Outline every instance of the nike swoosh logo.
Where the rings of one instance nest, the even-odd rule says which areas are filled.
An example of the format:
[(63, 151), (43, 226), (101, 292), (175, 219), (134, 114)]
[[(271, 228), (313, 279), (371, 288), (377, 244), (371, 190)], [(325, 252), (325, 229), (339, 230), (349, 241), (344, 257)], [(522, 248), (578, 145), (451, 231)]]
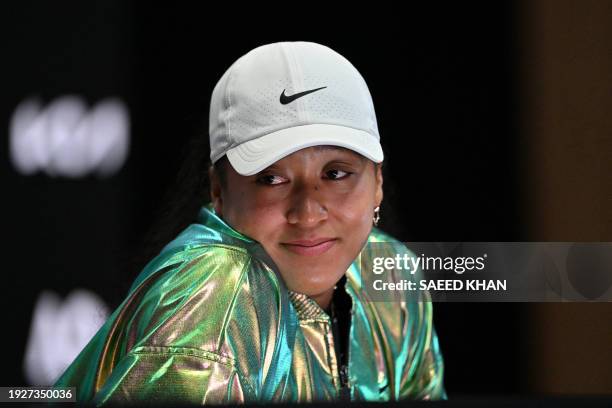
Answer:
[(285, 88), (283, 91), (281, 95), (280, 96), (280, 103), (284, 105), (288, 104), (297, 99), (306, 95), (317, 91), (326, 88), (326, 86), (322, 87), (297, 93), (292, 95), (286, 95), (285, 92)]

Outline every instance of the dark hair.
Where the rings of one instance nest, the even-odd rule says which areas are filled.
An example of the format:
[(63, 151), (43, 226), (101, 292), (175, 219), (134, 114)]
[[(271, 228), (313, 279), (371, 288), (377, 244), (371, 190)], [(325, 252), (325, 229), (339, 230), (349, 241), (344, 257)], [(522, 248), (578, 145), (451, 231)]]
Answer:
[[(182, 154), (183, 158), (175, 181), (166, 192), (159, 208), (153, 216), (154, 221), (144, 236), (140, 249), (135, 257), (130, 261), (129, 272), (124, 285), (118, 285), (125, 292), (119, 296), (124, 296), (131, 282), (147, 263), (160, 253), (164, 246), (172, 240), (185, 228), (196, 221), (197, 216), (202, 206), (210, 202), (208, 171), (210, 167), (208, 138), (198, 134), (187, 142)], [(383, 185), (385, 194), (384, 203), (381, 207), (381, 221), (379, 227), (393, 235), (395, 228), (393, 210), (390, 204), (393, 200), (394, 189), (391, 184), (391, 179), (387, 177), (388, 163), (382, 166), (384, 179)], [(227, 187), (226, 169), (229, 164), (225, 156), (214, 164), (215, 173), (219, 175), (221, 184)]]
[[(159, 254), (163, 247), (176, 237), (183, 230), (195, 221), (201, 207), (210, 201), (208, 171), (210, 167), (208, 138), (199, 134), (189, 139), (181, 154), (182, 160), (175, 180), (166, 191), (163, 196), (160, 205), (152, 216), (153, 221), (143, 236), (135, 256), (127, 260), (127, 274), (124, 282), (117, 287), (123, 292), (116, 295), (118, 299), (124, 297), (131, 283), (149, 261)], [(219, 160), (214, 166), (221, 179), (225, 179), (224, 165), (223, 160)]]

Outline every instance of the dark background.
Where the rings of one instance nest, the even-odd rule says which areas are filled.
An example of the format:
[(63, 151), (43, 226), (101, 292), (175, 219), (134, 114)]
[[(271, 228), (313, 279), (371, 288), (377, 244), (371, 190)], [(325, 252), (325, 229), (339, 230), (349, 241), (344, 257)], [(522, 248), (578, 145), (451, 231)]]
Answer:
[[(4, 355), (1, 385), (22, 385), (25, 381), (21, 370), (33, 305), (42, 289), (52, 289), (63, 295), (80, 286), (100, 294), (113, 309), (119, 303), (143, 264), (134, 260), (179, 169), (186, 141), (195, 134), (207, 139), (209, 98), (215, 83), (232, 62), (253, 48), (270, 42), (304, 40), (322, 43), (344, 55), (365, 77), (373, 97), (387, 165), (386, 196), (389, 206), (382, 209), (382, 227), (403, 241), (521, 241), (541, 239), (529, 223), (526, 146), (531, 143), (522, 127), (523, 42), (524, 4), (515, 2), (449, 3), (374, 10), (366, 6), (360, 14), (332, 13), (324, 7), (298, 13), (291, 8), (240, 12), (237, 5), (218, 10), (175, 3), (159, 5), (112, 0), (103, 2), (15, 2), (1, 5), (0, 121), (3, 125), (0, 158), (4, 225), (3, 265)], [(119, 172), (106, 180), (91, 176), (79, 180), (21, 175), (12, 168), (8, 154), (8, 123), (16, 105), (33, 94), (47, 102), (66, 94), (81, 94), (92, 104), (108, 96), (119, 96), (126, 102), (131, 114), (131, 147), (127, 162)], [(533, 363), (531, 305), (507, 303), (436, 303), (435, 323), (445, 361), (445, 384), (449, 397), (472, 395), (512, 395), (539, 392), (538, 379), (526, 375)], [(546, 391), (563, 392), (550, 386)]]

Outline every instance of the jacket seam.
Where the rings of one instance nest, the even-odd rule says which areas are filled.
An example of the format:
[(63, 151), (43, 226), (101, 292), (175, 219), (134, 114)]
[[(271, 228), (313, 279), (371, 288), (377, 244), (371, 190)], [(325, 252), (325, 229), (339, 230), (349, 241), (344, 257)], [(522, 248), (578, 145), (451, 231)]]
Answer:
[(222, 364), (235, 369), (235, 362), (234, 358), (213, 352), (204, 350), (186, 347), (158, 346), (138, 346), (131, 350), (130, 353), (137, 354), (154, 354), (183, 355), (197, 357)]
[(138, 346), (129, 352), (136, 355), (180, 355), (198, 358), (227, 366), (240, 380), (241, 385), (248, 389), (251, 395), (255, 395), (254, 387), (250, 384), (249, 380), (238, 372), (235, 362), (233, 358), (209, 351), (186, 347), (158, 346)]
[[(249, 251), (244, 248), (237, 248), (234, 246), (226, 244), (214, 243), (203, 243), (197, 244), (189, 247), (189, 249), (201, 249), (213, 247), (214, 248), (220, 248), (247, 255), (250, 255)], [(195, 256), (198, 257), (202, 256), (204, 254), (199, 254)]]

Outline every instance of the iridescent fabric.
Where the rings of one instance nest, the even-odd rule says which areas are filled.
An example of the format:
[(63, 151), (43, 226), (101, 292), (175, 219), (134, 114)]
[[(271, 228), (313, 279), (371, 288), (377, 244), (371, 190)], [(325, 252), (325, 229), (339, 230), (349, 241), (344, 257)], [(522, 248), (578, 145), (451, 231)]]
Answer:
[[(177, 403), (212, 403), (334, 400), (340, 395), (340, 380), (329, 316), (309, 296), (288, 291), (270, 258), (259, 244), (231, 228), (208, 205), (201, 209), (197, 222), (187, 228), (145, 267), (134, 283), (127, 297), (57, 382), (55, 386), (76, 386), (78, 401), (98, 403), (114, 402), (171, 401)], [(369, 302), (366, 293), (361, 290), (360, 256), (386, 256), (371, 253), (366, 246), (346, 273), (346, 290), (352, 300), (348, 364), (348, 384), (351, 400), (387, 401), (405, 398), (420, 399), (446, 399), (443, 383), (443, 362), (432, 320), (432, 303), (409, 298), (402, 292), (389, 295), (389, 302)], [(374, 227), (368, 238), (370, 242), (398, 242)]]

